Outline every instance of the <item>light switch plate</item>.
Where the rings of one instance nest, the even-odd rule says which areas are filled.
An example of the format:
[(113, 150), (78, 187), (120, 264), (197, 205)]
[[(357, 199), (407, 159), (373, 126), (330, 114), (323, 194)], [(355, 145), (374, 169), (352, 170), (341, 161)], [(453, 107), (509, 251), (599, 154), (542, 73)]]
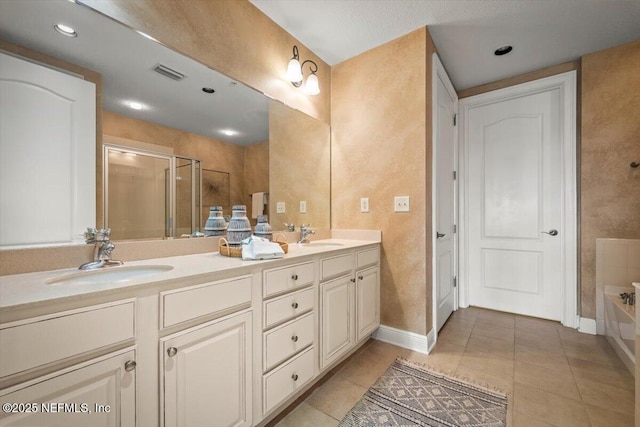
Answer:
[(284, 214), (285, 212), (285, 202), (277, 202), (276, 207), (276, 213), (279, 214)]
[(369, 198), (361, 198), (360, 201), (360, 211), (363, 213), (368, 213), (369, 211)]
[(307, 213), (307, 206), (306, 201), (300, 201), (299, 210), (300, 213)]
[(409, 212), (410, 210), (410, 197), (408, 196), (396, 196), (394, 199), (394, 211), (397, 212)]

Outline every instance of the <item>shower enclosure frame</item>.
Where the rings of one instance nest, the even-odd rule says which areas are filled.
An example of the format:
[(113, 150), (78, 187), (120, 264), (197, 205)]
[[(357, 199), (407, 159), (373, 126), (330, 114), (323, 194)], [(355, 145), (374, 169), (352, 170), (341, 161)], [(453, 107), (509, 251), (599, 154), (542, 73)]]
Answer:
[[(200, 232), (202, 228), (202, 161), (198, 159), (185, 156), (161, 153), (109, 143), (103, 143), (103, 228), (109, 228), (109, 152), (115, 152), (126, 154), (134, 154), (166, 160), (169, 162), (169, 184), (168, 217), (165, 218), (165, 225), (166, 235), (160, 238), (171, 239), (177, 237), (177, 220), (176, 222), (177, 210), (176, 203), (177, 199), (176, 190), (176, 172), (178, 163), (178, 159), (190, 161), (191, 169), (191, 207), (196, 206), (196, 182), (198, 186), (197, 199), (197, 205), (199, 209), (191, 208), (191, 230)], [(196, 161), (199, 165), (198, 168), (200, 172), (196, 178)]]

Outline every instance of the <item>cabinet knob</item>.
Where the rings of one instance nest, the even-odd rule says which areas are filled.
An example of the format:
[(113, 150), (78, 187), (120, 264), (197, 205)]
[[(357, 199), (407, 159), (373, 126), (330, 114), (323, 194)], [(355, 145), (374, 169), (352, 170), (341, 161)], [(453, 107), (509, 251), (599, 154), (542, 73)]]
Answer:
[(178, 351), (177, 348), (174, 347), (170, 347), (167, 351), (167, 353), (169, 357), (172, 357), (176, 355)]
[(298, 337), (297, 335), (293, 335), (291, 338), (291, 339), (293, 342), (297, 342), (298, 341)]
[(355, 278), (351, 278), (350, 280), (353, 284), (354, 282), (355, 284), (356, 280)]
[(298, 376), (297, 374), (293, 374), (292, 377), (293, 381), (297, 381), (298, 380)]
[(291, 279), (295, 281), (298, 280), (298, 275), (294, 273), (294, 274), (291, 275)]
[(363, 278), (363, 275), (359, 275), (358, 278), (359, 280), (363, 280), (364, 276)]
[(293, 302), (291, 305), (293, 309), (297, 309), (299, 306), (297, 302)]
[(137, 365), (135, 361), (131, 360), (130, 360), (126, 362), (124, 366), (125, 371), (130, 372), (134, 370), (135, 370), (136, 366)]

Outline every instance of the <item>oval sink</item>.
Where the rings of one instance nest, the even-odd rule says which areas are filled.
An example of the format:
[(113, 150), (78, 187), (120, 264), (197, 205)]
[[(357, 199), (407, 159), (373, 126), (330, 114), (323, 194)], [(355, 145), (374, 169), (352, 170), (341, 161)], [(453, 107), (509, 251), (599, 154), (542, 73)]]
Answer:
[(172, 270), (174, 267), (167, 265), (150, 265), (146, 266), (131, 266), (109, 267), (102, 269), (83, 271), (53, 278), (44, 282), (47, 284), (63, 284), (82, 285), (95, 284), (109, 282), (124, 282), (146, 276), (158, 274)]

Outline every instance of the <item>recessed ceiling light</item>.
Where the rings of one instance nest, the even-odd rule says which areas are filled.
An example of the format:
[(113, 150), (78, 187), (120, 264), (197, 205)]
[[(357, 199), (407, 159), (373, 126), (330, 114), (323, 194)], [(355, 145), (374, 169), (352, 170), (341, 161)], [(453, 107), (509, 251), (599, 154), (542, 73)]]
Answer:
[(55, 26), (54, 24), (54, 29), (61, 34), (64, 35), (68, 37), (76, 37), (79, 35), (78, 34), (73, 28), (63, 24), (56, 24)]
[(208, 94), (212, 94), (216, 91), (212, 88), (208, 87), (204, 87), (203, 86), (202, 91)]
[(513, 50), (513, 47), (510, 45), (505, 45), (495, 50), (494, 53), (496, 56), (500, 56), (505, 55), (509, 53)]
[(129, 102), (128, 104), (131, 109), (137, 110), (141, 110), (143, 109), (143, 105), (141, 103), (137, 102)]
[(220, 134), (221, 133), (228, 136), (233, 136), (237, 134), (238, 134), (238, 132), (233, 130), (227, 129), (223, 129), (225, 130), (220, 130)]

